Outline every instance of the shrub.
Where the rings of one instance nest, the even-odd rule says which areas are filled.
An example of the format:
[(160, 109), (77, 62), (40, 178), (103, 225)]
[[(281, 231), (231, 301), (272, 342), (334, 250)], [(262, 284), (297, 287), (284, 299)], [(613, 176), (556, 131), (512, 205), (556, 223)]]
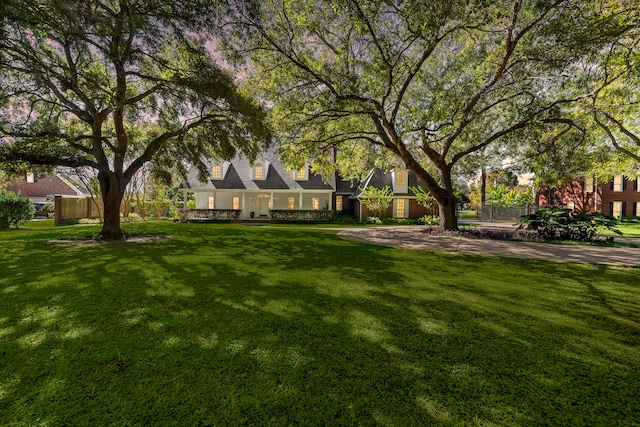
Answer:
[(388, 208), (391, 204), (393, 200), (393, 191), (388, 185), (380, 189), (371, 186), (367, 186), (358, 197), (359, 201), (373, 213), (379, 217), (385, 216)]
[(356, 222), (354, 217), (350, 215), (336, 212), (333, 216), (332, 222), (337, 223), (342, 223), (349, 224), (354, 223)]
[(0, 190), (0, 229), (7, 229), (12, 224), (17, 228), (19, 222), (26, 221), (34, 218), (35, 209), (31, 201), (27, 198), (17, 194), (1, 189)]
[(367, 217), (364, 222), (366, 224), (375, 224), (379, 225), (383, 224), (382, 220), (378, 217), (374, 216), (369, 216), (371, 217)]
[(418, 219), (418, 223), (428, 225), (439, 225), (440, 223), (440, 217), (436, 215), (425, 215)]
[(539, 237), (546, 241), (561, 240), (589, 242), (594, 240), (603, 228), (618, 234), (622, 233), (614, 227), (617, 225), (617, 220), (600, 212), (574, 211), (570, 209), (555, 208), (539, 209), (535, 214), (523, 216), (518, 223), (518, 229), (526, 228), (528, 230), (536, 231)]

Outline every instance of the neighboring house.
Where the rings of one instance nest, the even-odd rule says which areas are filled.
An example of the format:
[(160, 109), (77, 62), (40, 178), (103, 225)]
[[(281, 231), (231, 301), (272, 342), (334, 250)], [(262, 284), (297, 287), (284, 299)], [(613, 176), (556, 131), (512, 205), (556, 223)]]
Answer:
[(540, 192), (539, 207), (557, 206), (590, 211), (599, 211), (617, 218), (640, 216), (640, 192), (639, 179), (631, 179), (617, 174), (609, 182), (599, 183), (592, 177), (585, 180), (575, 180), (565, 188), (545, 188)]
[(31, 173), (27, 173), (24, 177), (15, 179), (9, 180), (6, 189), (11, 192), (18, 193), (36, 203), (44, 203), (51, 200), (55, 195), (78, 196), (85, 196), (79, 188), (71, 183), (59, 173), (53, 173), (41, 176), (36, 172)]
[[(210, 175), (205, 182), (200, 182), (195, 168), (191, 169), (180, 187), (184, 195), (185, 205), (188, 198), (195, 200), (196, 209), (186, 219), (297, 219), (325, 219), (335, 211), (353, 216), (359, 220), (365, 219), (369, 211), (356, 199), (361, 189), (351, 181), (345, 180), (336, 175), (327, 179), (311, 172), (309, 165), (303, 166), (300, 170), (288, 171), (274, 149), (258, 157), (252, 166), (246, 158), (238, 157), (229, 162), (213, 160), (209, 162)], [(415, 201), (415, 195), (407, 188), (412, 185), (419, 185), (414, 175), (404, 172), (398, 173), (371, 172), (360, 188), (370, 185), (381, 186), (390, 185), (396, 193), (396, 198), (389, 212), (389, 216), (405, 218), (418, 218), (424, 214)], [(404, 175), (404, 185), (398, 178)]]

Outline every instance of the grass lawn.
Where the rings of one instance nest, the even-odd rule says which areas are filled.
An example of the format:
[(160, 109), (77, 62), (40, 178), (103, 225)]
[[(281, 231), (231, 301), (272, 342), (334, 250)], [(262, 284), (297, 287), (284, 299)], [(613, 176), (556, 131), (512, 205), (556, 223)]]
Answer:
[(623, 235), (623, 236), (633, 238), (640, 238), (640, 224), (630, 224), (620, 223), (615, 227), (624, 234)]
[(332, 231), (294, 227), (155, 223), (126, 224), (129, 233), (170, 233), (171, 239), (150, 243), (69, 247), (43, 245), (47, 239), (96, 233), (97, 226), (54, 227), (49, 221), (27, 223), (28, 230), (0, 231), (0, 425), (46, 426), (71, 425), (365, 425), (402, 426), (457, 425), (639, 425), (640, 407), (640, 270), (476, 256), (418, 252), (340, 240)]

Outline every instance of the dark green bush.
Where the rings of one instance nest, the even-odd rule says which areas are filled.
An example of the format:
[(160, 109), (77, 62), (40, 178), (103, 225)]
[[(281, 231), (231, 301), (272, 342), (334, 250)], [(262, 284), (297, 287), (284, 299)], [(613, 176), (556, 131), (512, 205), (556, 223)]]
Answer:
[(616, 229), (617, 221), (614, 217), (606, 216), (601, 212), (591, 212), (559, 208), (548, 208), (546, 209), (541, 209), (530, 215), (523, 216), (518, 223), (520, 229), (524, 228), (530, 230), (536, 231), (539, 237), (546, 241), (560, 240), (590, 242), (594, 240), (604, 228), (618, 234), (622, 234)]
[(19, 222), (33, 219), (35, 211), (32, 202), (27, 198), (17, 194), (1, 189), (0, 190), (0, 229), (7, 229), (12, 224), (17, 228)]

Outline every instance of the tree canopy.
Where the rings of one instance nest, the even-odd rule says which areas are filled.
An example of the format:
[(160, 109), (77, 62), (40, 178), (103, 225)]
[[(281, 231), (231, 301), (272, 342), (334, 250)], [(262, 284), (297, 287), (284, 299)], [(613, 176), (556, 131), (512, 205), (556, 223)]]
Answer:
[(203, 177), (207, 172), (203, 157), (232, 158), (238, 149), (252, 159), (269, 140), (269, 130), (263, 125), (264, 112), (258, 103), (237, 88), (231, 75), (221, 69), (205, 46), (206, 39), (198, 35), (199, 16), (215, 13), (212, 2), (195, 2), (140, 0), (57, 1), (53, 0), (22, 1), (6, 0), (0, 6), (1, 25), (0, 48), (0, 162), (8, 169), (19, 167), (24, 161), (28, 164), (92, 168), (96, 170), (105, 207), (103, 228), (99, 236), (106, 239), (121, 239), (126, 235), (120, 228), (119, 209), (125, 189), (132, 178), (145, 163), (151, 161), (157, 174), (166, 174), (171, 168), (183, 171), (186, 162), (197, 165)]
[(622, 13), (617, 2), (564, 0), (544, 1), (419, 1), (335, 0), (324, 2), (293, 0), (239, 1), (231, 2), (223, 37), (236, 58), (250, 57), (249, 70), (260, 93), (273, 102), (272, 122), (286, 142), (282, 153), (294, 162), (297, 156), (313, 157), (318, 170), (332, 170), (334, 163), (346, 174), (365, 165), (399, 162), (417, 174), (438, 202), (443, 228), (457, 228), (451, 171), (460, 160), (496, 142), (526, 137), (525, 131), (557, 139), (578, 132), (574, 121), (562, 116), (563, 106), (588, 96), (576, 82), (588, 73), (581, 61), (587, 55), (598, 51), (606, 38), (620, 29), (607, 26), (613, 16)]

